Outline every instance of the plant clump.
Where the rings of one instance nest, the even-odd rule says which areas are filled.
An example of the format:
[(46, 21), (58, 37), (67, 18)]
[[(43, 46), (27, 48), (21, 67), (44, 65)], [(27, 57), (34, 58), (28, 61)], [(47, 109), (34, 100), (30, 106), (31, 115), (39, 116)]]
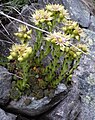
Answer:
[(24, 94), (26, 89), (26, 91), (30, 89), (30, 93), (34, 96), (39, 99), (42, 97), (47, 96), (45, 95), (49, 96), (50, 91), (54, 91), (54, 90), (60, 82), (63, 82), (67, 84), (71, 81), (74, 70), (78, 67), (79, 63), (81, 57), (84, 52), (87, 53), (87, 49), (86, 45), (82, 44), (80, 40), (82, 36), (81, 35), (83, 32), (81, 28), (79, 26), (77, 22), (73, 21), (71, 21), (68, 12), (64, 8), (64, 6), (57, 4), (49, 4), (43, 9), (35, 10), (35, 11), (32, 15), (32, 20), (37, 27), (49, 31), (43, 34), (42, 31), (41, 31), (37, 29), (35, 30), (36, 34), (36, 40), (33, 46), (29, 46), (28, 41), (28, 40), (32, 40), (31, 39), (32, 30), (27, 30), (27, 26), (23, 25), (20, 25), (18, 32), (14, 34), (14, 35), (18, 37), (21, 43), (12, 45), (11, 49), (10, 50), (10, 54), (8, 57), (9, 61), (15, 65), (14, 73), (20, 76), (20, 77), (17, 81), (17, 77), (16, 80), (16, 90), (21, 92), (19, 93)]

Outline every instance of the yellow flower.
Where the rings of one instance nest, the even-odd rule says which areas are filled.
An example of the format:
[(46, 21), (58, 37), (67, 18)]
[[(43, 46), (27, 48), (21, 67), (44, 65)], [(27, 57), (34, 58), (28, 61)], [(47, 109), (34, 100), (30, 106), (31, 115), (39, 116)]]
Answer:
[(10, 55), (13, 57), (16, 57), (17, 55), (17, 53), (13, 51), (11, 53), (10, 51)]
[(50, 5), (46, 5), (46, 10), (51, 11), (49, 12), (53, 12), (52, 13), (55, 18), (53, 19), (57, 19), (57, 22), (67, 21), (65, 20), (70, 19), (69, 12), (68, 14), (67, 10), (64, 9), (64, 6), (57, 4), (48, 4)]
[(65, 43), (63, 42), (66, 42), (67, 38), (65, 38), (64, 34), (60, 32), (55, 32), (55, 30), (53, 34), (52, 32), (49, 36), (48, 34), (46, 38), (44, 38), (48, 41), (51, 41), (52, 43), (56, 43), (56, 44), (61, 46)]
[(18, 61), (22, 62), (23, 61), (23, 57), (18, 57)]
[(34, 14), (32, 16), (34, 22), (37, 26), (39, 23), (43, 23), (44, 21), (48, 21), (47, 22), (52, 20), (54, 18), (50, 16), (52, 15), (52, 13), (46, 10), (42, 9), (43, 10), (36, 10)]
[(74, 38), (75, 39), (80, 40), (81, 33), (83, 32), (81, 28), (79, 27), (78, 23), (74, 21), (69, 20), (64, 23), (64, 27), (61, 29), (63, 29), (65, 34), (68, 36), (69, 34), (70, 38)]
[(26, 32), (28, 33), (26, 34), (30, 35), (32, 32), (32, 30), (30, 30)]
[(27, 28), (26, 25), (23, 25), (21, 24), (18, 29), (18, 32), (26, 32)]
[(26, 52), (29, 54), (33, 53), (32, 52), (32, 48), (31, 47), (27, 47)]
[(50, 11), (56, 12), (61, 11), (64, 9), (64, 6), (57, 4), (48, 4), (50, 5), (46, 5), (46, 9)]
[(27, 58), (28, 58), (28, 57), (32, 52), (32, 48), (27, 46), (28, 45), (22, 44), (16, 44), (12, 45), (12, 48), (10, 50), (10, 56), (7, 58), (11, 60), (12, 59), (16, 59), (17, 57), (18, 61), (22, 61)]
[(12, 60), (13, 58), (11, 55), (7, 57), (9, 60)]
[(34, 14), (32, 15), (33, 21), (35, 24), (39, 24), (40, 20), (41, 18), (42, 20), (41, 12), (42, 14), (43, 10), (36, 10)]
[(88, 51), (88, 49), (86, 45), (84, 44), (79, 44), (78, 47), (80, 49), (84, 52), (87, 53)]
[(18, 37), (20, 39), (21, 43), (23, 43), (27, 42), (27, 39), (28, 41), (31, 37), (32, 30), (28, 30), (27, 32), (27, 28), (26, 25), (20, 25), (18, 29), (18, 32), (13, 34)]
[(59, 15), (61, 19), (62, 18), (70, 19), (70, 16), (67, 10), (63, 9), (60, 13)]

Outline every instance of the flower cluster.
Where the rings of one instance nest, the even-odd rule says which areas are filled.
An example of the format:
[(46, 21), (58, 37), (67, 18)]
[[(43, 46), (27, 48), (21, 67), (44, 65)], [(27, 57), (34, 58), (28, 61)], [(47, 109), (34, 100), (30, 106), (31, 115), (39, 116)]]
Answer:
[(55, 44), (60, 46), (60, 50), (66, 53), (68, 57), (72, 56), (72, 59), (76, 59), (76, 57), (80, 56), (82, 53), (82, 51), (86, 53), (88, 50), (86, 45), (82, 44), (76, 44), (73, 46), (71, 46), (70, 41), (70, 36), (64, 34), (60, 32), (53, 32), (55, 33), (51, 33), (50, 35), (47, 35), (46, 39), (45, 37), (46, 40), (52, 42), (50, 43), (55, 43)]
[(80, 36), (82, 32), (82, 30), (79, 26), (77, 22), (73, 21), (70, 21), (70, 20), (66, 22), (64, 27), (61, 29), (63, 29), (65, 34), (70, 36), (70, 38), (74, 38), (75, 39), (80, 40)]
[[(87, 53), (88, 49), (86, 45), (83, 44), (76, 44), (75, 46), (70, 46), (70, 47), (68, 47), (68, 50), (66, 52), (68, 54), (69, 57), (72, 56), (72, 59), (75, 59), (82, 55), (83, 52)], [(76, 46), (76, 47), (75, 47)]]
[(54, 14), (56, 15), (57, 13), (61, 19), (66, 18), (70, 18), (69, 13), (68, 14), (67, 10), (64, 9), (64, 6), (57, 4), (48, 4), (50, 5), (46, 5), (46, 9), (49, 11), (50, 11)]
[[(60, 46), (60, 50), (64, 51), (64, 48), (69, 45), (69, 38), (70, 40), (69, 36), (67, 36), (63, 33), (59, 32), (55, 32), (55, 30), (53, 34), (52, 32), (49, 36), (48, 34), (46, 38), (45, 37), (46, 40), (52, 42), (50, 43), (55, 43), (55, 44)], [(64, 44), (65, 44), (65, 45), (64, 46)]]
[(33, 22), (37, 25), (41, 24), (39, 23), (47, 22), (51, 21), (53, 19), (52, 14), (52, 13), (46, 10), (42, 9), (43, 10), (36, 10), (34, 14), (32, 15), (33, 19)]
[(32, 15), (33, 21), (35, 24), (36, 25), (37, 25), (41, 24), (45, 22), (49, 25), (52, 25), (51, 21), (52, 23), (52, 20), (56, 20), (58, 22), (62, 21), (65, 17), (66, 19), (69, 18), (69, 14), (68, 14), (67, 10), (64, 9), (64, 6), (57, 4), (52, 5), (54, 4), (48, 4), (50, 5), (46, 5), (45, 9), (38, 10), (34, 11), (36, 12)]
[(27, 46), (28, 45), (22, 44), (23, 45), (17, 44), (12, 45), (12, 48), (10, 50), (10, 55), (8, 57), (9, 60), (11, 60), (15, 58), (16, 59), (17, 57), (17, 60), (21, 62), (29, 57), (29, 56), (32, 52), (32, 48)]
[(88, 49), (86, 45), (84, 44), (78, 44), (80, 45), (76, 46), (84, 52), (87, 53), (88, 51)]
[(60, 12), (63, 11), (64, 7), (64, 6), (57, 4), (48, 4), (50, 5), (46, 5), (46, 9), (50, 11), (56, 12)]
[(30, 38), (31, 40), (31, 36), (32, 30), (28, 30), (27, 32), (27, 29), (25, 25), (20, 25), (18, 29), (18, 32), (13, 34), (18, 37), (20, 39), (21, 43), (26, 43)]
[(65, 41), (66, 43), (66, 39), (67, 39), (65, 35), (60, 32), (57, 32), (53, 31), (55, 32), (48, 35), (47, 36), (45, 39), (48, 41), (53, 42), (51, 43), (56, 43), (56, 44), (61, 46), (62, 45), (63, 45)]

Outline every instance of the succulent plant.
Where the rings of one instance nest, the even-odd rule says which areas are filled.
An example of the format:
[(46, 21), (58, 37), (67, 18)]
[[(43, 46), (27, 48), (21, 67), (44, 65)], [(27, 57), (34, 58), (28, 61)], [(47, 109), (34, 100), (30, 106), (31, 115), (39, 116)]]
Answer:
[[(64, 6), (57, 4), (49, 4), (43, 9), (35, 10), (35, 11), (32, 15), (32, 19), (35, 25), (40, 28), (43, 29), (48, 30), (48, 34), (44, 34), (39, 30), (35, 30), (36, 34), (36, 40), (33, 47), (29, 46), (27, 41), (31, 38), (32, 30), (27, 30), (27, 27), (24, 25), (20, 25), (19, 29), (18, 27), (18, 32), (14, 34), (19, 38), (20, 44), (13, 44), (10, 50), (10, 54), (8, 57), (9, 60), (15, 60), (19, 66), (18, 68), (21, 73), (22, 81), (21, 79), (17, 81), (17, 87), (20, 91), (24, 91), (27, 88), (29, 88), (29, 81), (31, 80), (33, 85), (31, 85), (31, 89), (35, 90), (35, 86), (37, 89), (37, 91), (33, 93), (37, 95), (38, 88), (43, 89), (42, 91), (47, 88), (48, 89), (56, 88), (57, 85), (64, 79), (67, 84), (69, 80), (71, 80), (74, 70), (78, 67), (79, 63), (81, 57), (84, 52), (87, 53), (87, 46), (81, 43), (80, 39), (81, 37), (82, 30), (79, 26), (77, 22), (73, 21), (70, 20), (68, 12), (64, 8)], [(63, 25), (62, 29), (55, 29), (57, 25), (61, 24), (60, 23)], [(46, 60), (48, 64), (44, 65), (43, 61), (46, 62), (43, 60)], [(48, 55), (51, 55), (51, 57), (48, 61)]]

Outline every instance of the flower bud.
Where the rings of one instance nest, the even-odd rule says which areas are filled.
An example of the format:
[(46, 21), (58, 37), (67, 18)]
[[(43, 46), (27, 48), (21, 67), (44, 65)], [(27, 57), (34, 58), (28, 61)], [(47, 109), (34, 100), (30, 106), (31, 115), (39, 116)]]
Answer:
[(69, 75), (69, 79), (73, 78), (72, 77), (72, 75)]
[(65, 50), (67, 53), (69, 51), (69, 47), (66, 47)]
[(23, 57), (18, 57), (18, 61), (22, 62), (23, 61)]
[(69, 26), (68, 29), (73, 29), (73, 26)]
[(9, 60), (12, 60), (13, 58), (11, 55), (7, 57)]
[(69, 52), (70, 55), (74, 55), (74, 52), (72, 51)]
[(26, 38), (27, 38), (27, 34), (24, 34), (23, 37)]
[(10, 54), (12, 57), (16, 57), (17, 55), (17, 53), (15, 52), (10, 52)]
[(28, 58), (29, 54), (28, 53), (24, 53), (22, 54), (23, 58)]
[(59, 22), (57, 23), (60, 23), (61, 19), (59, 17), (57, 21)]
[(61, 28), (65, 31), (68, 29), (65, 27)]
[(73, 26), (76, 27), (78, 25), (77, 22), (73, 22)]
[(79, 41), (80, 40), (80, 36), (77, 35), (77, 36), (74, 37)]
[(21, 31), (26, 32), (26, 26), (25, 25), (21, 25), (20, 27)]
[(74, 30), (73, 33), (73, 34), (77, 35), (75, 34), (78, 34), (78, 30)]
[(23, 38), (23, 33), (15, 33), (15, 35), (21, 38), (22, 36)]
[(52, 23), (51, 22), (47, 22), (48, 25), (51, 26), (52, 26)]
[(63, 14), (61, 12), (60, 14), (60, 18), (63, 18)]
[(26, 34), (30, 35), (32, 32), (32, 30), (30, 30), (26, 32), (28, 33)]
[(74, 38), (76, 36), (73, 34), (72, 33), (71, 38)]
[(85, 52), (87, 52), (87, 46), (83, 45), (83, 47), (81, 49)]
[(28, 54), (31, 54), (32, 52), (32, 48), (30, 47), (28, 47), (26, 51), (27, 51)]
[(27, 39), (31, 39), (31, 36), (27, 35)]
[(75, 58), (78, 56), (74, 53), (73, 56)]
[(83, 53), (80, 52), (76, 52), (76, 55), (79, 56)]
[(43, 19), (41, 19), (40, 22), (42, 23), (46, 20)]

